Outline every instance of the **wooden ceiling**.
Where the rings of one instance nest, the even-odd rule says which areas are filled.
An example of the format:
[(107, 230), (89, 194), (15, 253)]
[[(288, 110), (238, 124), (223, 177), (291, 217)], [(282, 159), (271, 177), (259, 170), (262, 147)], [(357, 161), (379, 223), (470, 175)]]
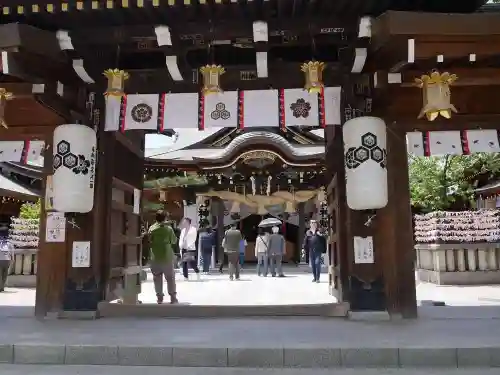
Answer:
[(329, 17), (336, 15), (341, 17), (366, 15), (377, 16), (389, 10), (455, 13), (468, 13), (474, 11), (487, 2), (487, 0), (422, 0), (418, 1), (396, 0), (273, 0), (75, 0), (71, 1), (51, 0), (3, 0), (0, 6), (2, 17), (2, 23), (19, 22), (31, 24), (44, 29), (65, 29), (72, 30), (76, 28), (148, 23), (155, 24), (169, 24), (190, 21), (199, 21), (203, 19), (221, 20), (244, 19), (265, 19), (289, 17), (298, 18), (324, 15)]
[[(373, 70), (386, 70), (393, 73), (409, 71), (428, 71), (432, 69), (444, 70), (449, 69), (458, 69), (464, 71), (464, 69), (495, 68), (500, 68), (500, 12), (468, 14), (423, 14), (407, 12), (389, 12), (375, 19), (372, 26), (372, 37), (371, 52), (368, 63)], [(494, 73), (489, 84), (498, 84), (493, 82), (498, 76)], [(471, 72), (465, 74), (478, 74)]]
[[(59, 30), (67, 30), (74, 49), (57, 54), (52, 41), (49, 49), (53, 58), (48, 61), (37, 57), (35, 48), (30, 55), (23, 58), (34, 62), (32, 68), (45, 71), (45, 77), (56, 78), (57, 74), (65, 76), (57, 79), (68, 85), (74, 85), (75, 75), (66, 71), (72, 60), (83, 60), (85, 69), (97, 84), (96, 92), (104, 90), (105, 80), (101, 73), (106, 69), (117, 68), (127, 70), (131, 75), (126, 91), (135, 93), (174, 92), (191, 92), (199, 90), (200, 80), (198, 68), (208, 63), (221, 64), (227, 69), (222, 81), (226, 90), (300, 87), (303, 83), (303, 75), (300, 71), (300, 63), (314, 58), (328, 63), (323, 78), (327, 85), (339, 85), (352, 68), (356, 49), (368, 47), (368, 41), (359, 37), (360, 18), (364, 15), (377, 15), (390, 9), (418, 11), (453, 12), (470, 12), (485, 4), (485, 0), (463, 0), (459, 2), (452, 0), (411, 2), (403, 0), (344, 0), (340, 1), (322, 0), (84, 0), (68, 1), (4, 0), (0, 7), (0, 23), (28, 24), (55, 34)], [(268, 42), (254, 42), (253, 22), (258, 20), (267, 22)], [(169, 26), (172, 42), (170, 46), (159, 46), (154, 26)], [(256, 52), (266, 52), (268, 76), (257, 79)], [(174, 80), (166, 68), (166, 56), (175, 56), (182, 80)], [(66, 59), (67, 65), (60, 66), (61, 56)], [(24, 56), (16, 56), (21, 61)]]

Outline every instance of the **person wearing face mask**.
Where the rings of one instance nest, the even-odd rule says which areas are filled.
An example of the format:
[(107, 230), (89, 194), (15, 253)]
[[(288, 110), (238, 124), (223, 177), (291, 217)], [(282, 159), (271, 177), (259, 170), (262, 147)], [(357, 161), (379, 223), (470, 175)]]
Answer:
[(325, 236), (320, 232), (318, 228), (318, 224), (316, 220), (310, 220), (310, 229), (306, 233), (302, 247), (304, 251), (308, 253), (312, 271), (313, 277), (313, 282), (320, 283), (321, 265), (321, 260), (322, 254), (326, 253), (326, 245), (327, 245)]

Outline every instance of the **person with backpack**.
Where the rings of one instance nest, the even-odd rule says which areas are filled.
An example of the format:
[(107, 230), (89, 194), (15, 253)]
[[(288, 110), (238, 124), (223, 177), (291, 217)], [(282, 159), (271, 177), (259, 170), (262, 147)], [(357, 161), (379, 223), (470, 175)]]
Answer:
[(153, 276), (154, 286), (158, 304), (162, 304), (164, 299), (163, 288), (163, 276), (167, 283), (167, 291), (170, 297), (170, 303), (174, 304), (178, 303), (176, 289), (174, 262), (174, 255), (173, 246), (177, 241), (174, 231), (170, 225), (165, 222), (166, 216), (165, 212), (160, 210), (156, 212), (155, 219), (155, 223), (149, 227), (148, 234), (150, 253), (150, 266)]

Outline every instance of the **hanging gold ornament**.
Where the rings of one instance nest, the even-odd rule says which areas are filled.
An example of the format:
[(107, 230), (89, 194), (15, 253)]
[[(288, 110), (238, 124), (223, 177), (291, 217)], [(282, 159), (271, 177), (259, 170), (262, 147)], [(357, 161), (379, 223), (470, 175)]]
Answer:
[(451, 98), (450, 85), (457, 80), (458, 77), (454, 74), (446, 72), (442, 74), (434, 70), (430, 75), (423, 75), (419, 78), (415, 79), (416, 84), (422, 89), (423, 95), (423, 107), (418, 116), (418, 118), (426, 117), (429, 121), (434, 121), (439, 115), (450, 120), (452, 112), (457, 113), (455, 106), (451, 102)]
[(323, 80), (323, 71), (325, 67), (325, 63), (318, 61), (310, 61), (301, 65), (301, 70), (305, 75), (305, 83), (304, 90), (306, 90), (310, 93), (320, 93), (324, 87)]
[(219, 93), (223, 92), (220, 86), (220, 77), (225, 73), (225, 69), (221, 65), (217, 65), (213, 64), (214, 65), (207, 65), (200, 68), (200, 71), (203, 77), (203, 86), (202, 91), (204, 95)]
[(129, 74), (123, 70), (117, 69), (108, 69), (103, 72), (103, 74), (108, 80), (107, 92), (105, 92), (105, 96), (122, 97), (125, 95), (124, 89), (125, 81), (129, 79)]
[(9, 92), (4, 88), (0, 88), (0, 125), (4, 127), (4, 128), (8, 128), (8, 126), (5, 121), (5, 112), (6, 102), (12, 99), (13, 99), (14, 95), (10, 92)]

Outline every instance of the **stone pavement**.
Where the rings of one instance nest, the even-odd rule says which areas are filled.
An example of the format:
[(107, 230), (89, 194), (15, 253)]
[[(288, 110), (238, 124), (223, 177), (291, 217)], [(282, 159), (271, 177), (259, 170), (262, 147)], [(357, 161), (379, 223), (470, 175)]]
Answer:
[[(417, 289), (418, 299), (445, 301), (449, 307), (420, 306), (419, 319), (414, 321), (357, 322), (340, 319), (314, 318), (193, 319), (121, 319), (111, 318), (94, 321), (36, 320), (32, 318), (34, 291), (9, 289), (0, 296), (0, 362), (23, 364), (36, 363), (51, 364), (138, 365), (213, 367), (233, 367), (310, 368), (371, 366), (388, 367), (500, 367), (500, 287), (438, 287), (421, 283)], [(199, 282), (179, 282), (181, 298), (194, 304), (215, 303), (264, 304), (277, 299), (283, 303), (316, 303), (322, 298), (329, 298), (325, 283), (313, 284), (307, 275), (296, 275), (283, 279), (270, 278), (250, 281), (230, 282), (223, 276), (216, 275)], [(152, 286), (149, 282), (142, 297), (147, 301), (152, 297)], [(244, 275), (243, 279), (255, 279), (250, 275)]]
[[(0, 365), (0, 373), (3, 375), (136, 375), (145, 371), (144, 367), (100, 366), (26, 366)], [(168, 375), (302, 375), (306, 374), (311, 375), (331, 375), (331, 370), (313, 369), (252, 369), (230, 368), (226, 369), (216, 368), (169, 368)], [(498, 369), (427, 369), (423, 370), (411, 369), (335, 369), (335, 375), (498, 375)], [(146, 370), (148, 375), (163, 375), (166, 373), (164, 368), (159, 368), (151, 367)]]
[(71, 321), (57, 320), (39, 321), (29, 318), (5, 318), (0, 331), (0, 362), (60, 364), (133, 365), (149, 365), (189, 367), (306, 367), (310, 368), (371, 366), (386, 367), (417, 367), (421, 366), (438, 367), (500, 367), (500, 325), (496, 319), (436, 319), (426, 317), (414, 321), (370, 322), (356, 322), (339, 319), (280, 318), (276, 319), (105, 319), (94, 321)]

